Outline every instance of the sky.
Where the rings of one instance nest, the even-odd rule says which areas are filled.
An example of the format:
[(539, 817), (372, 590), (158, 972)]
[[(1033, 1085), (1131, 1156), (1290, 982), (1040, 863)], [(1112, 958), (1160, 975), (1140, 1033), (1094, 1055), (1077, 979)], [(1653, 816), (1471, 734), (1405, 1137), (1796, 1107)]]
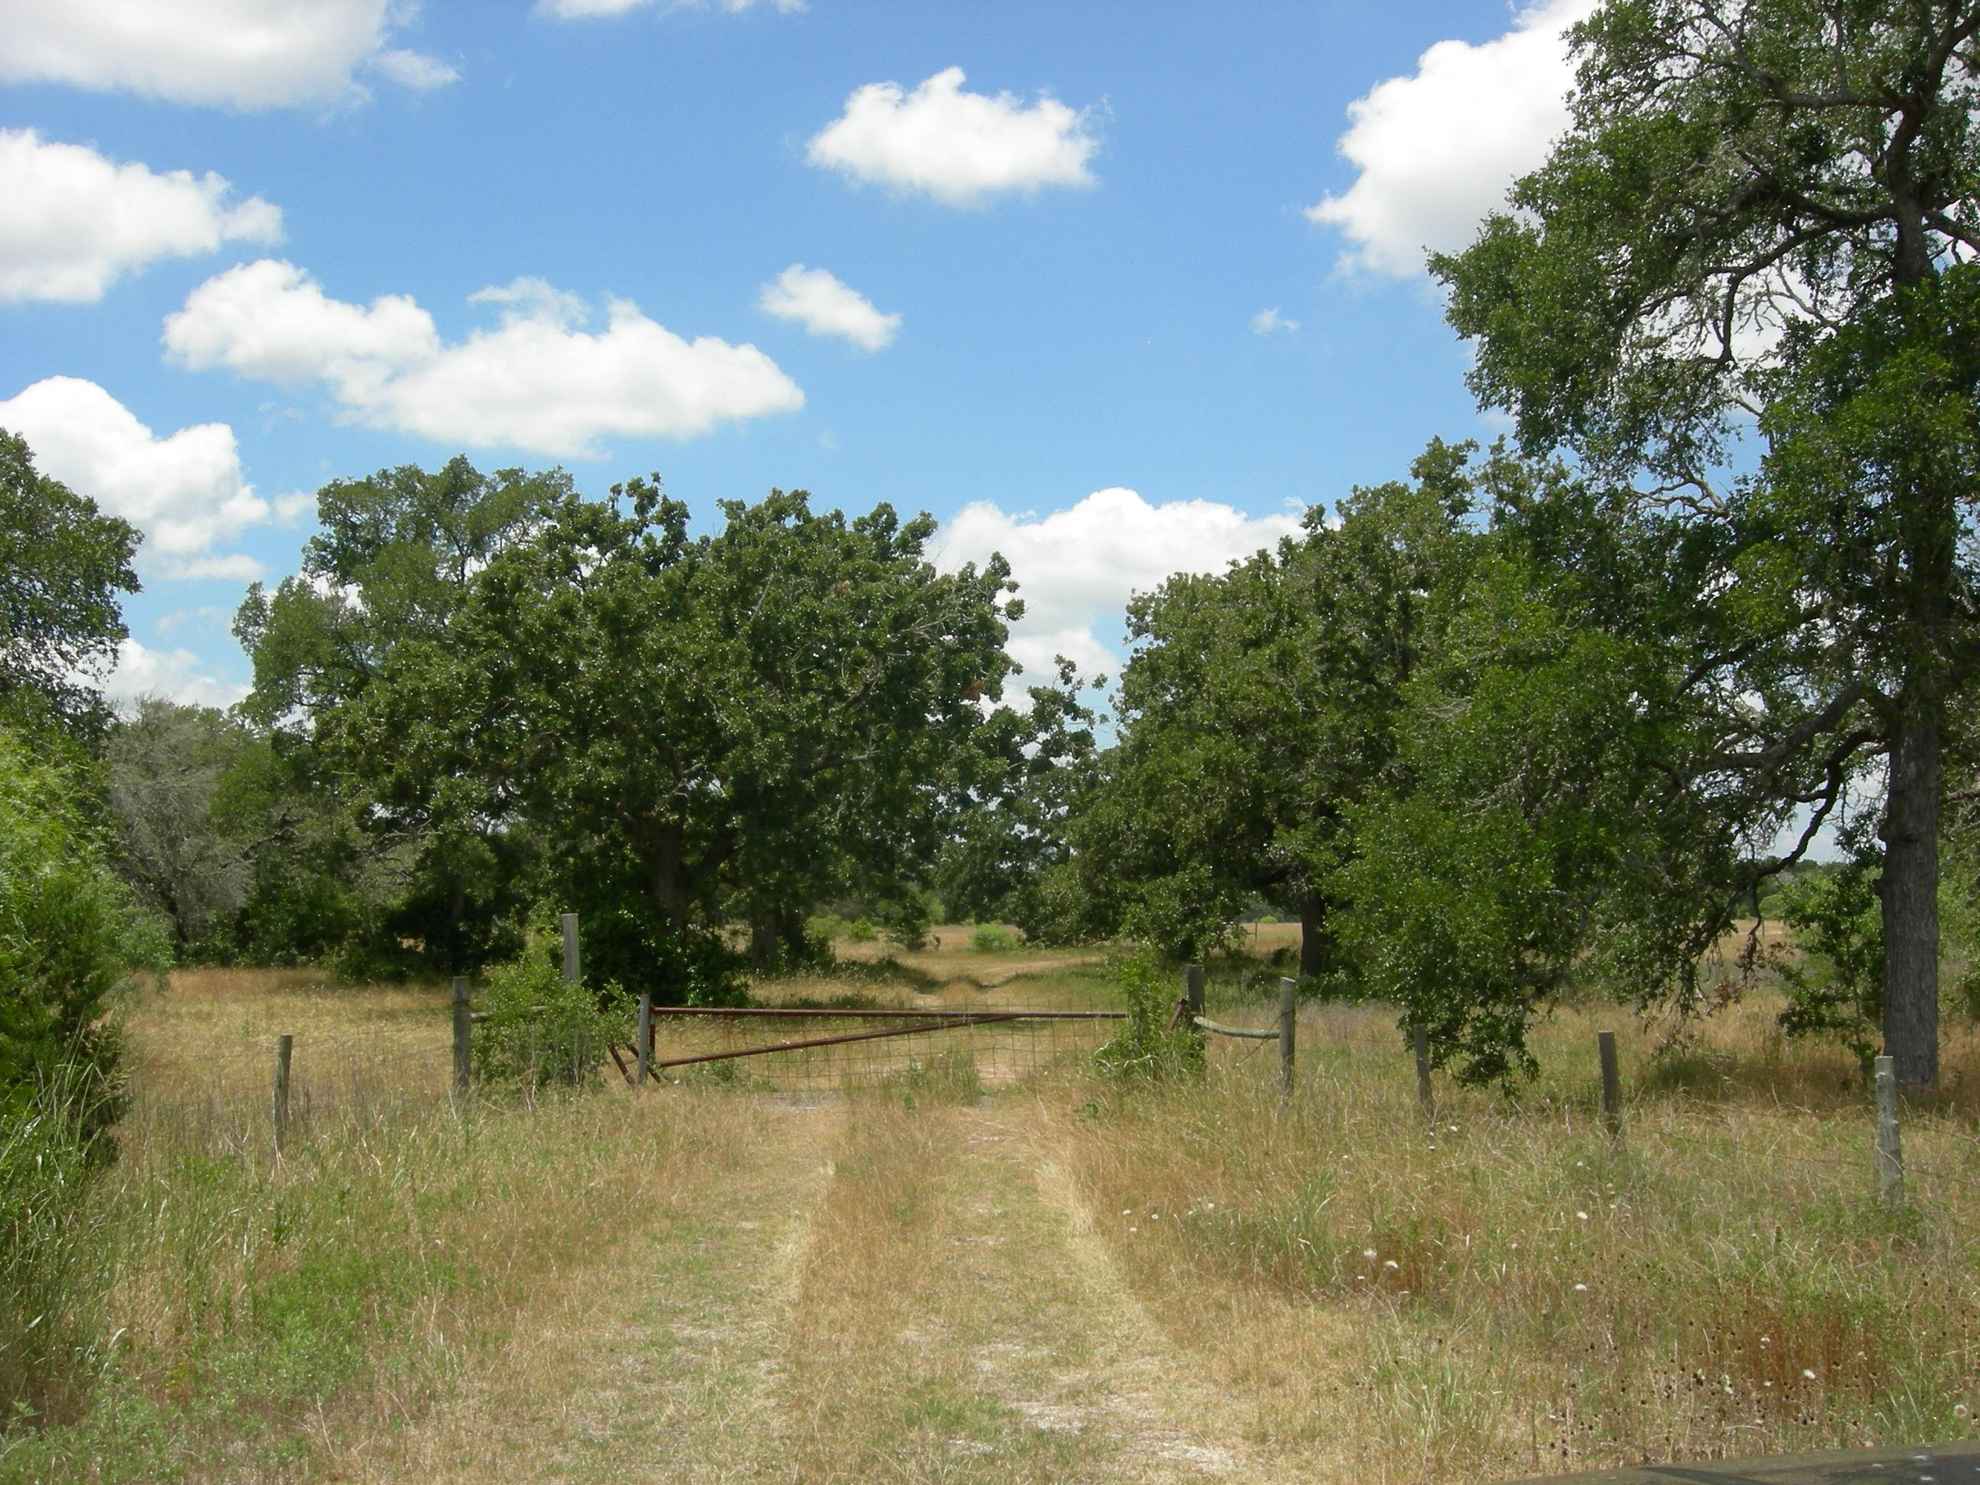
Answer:
[(1396, 477), (1431, 437), (1491, 439), (1504, 424), (1475, 408), (1423, 254), (1462, 246), (1564, 125), (1569, 68), (1560, 34), (1590, 0), (1251, 3), (908, 5), (809, 0), (11, 0), (0, 61), (0, 425), (27, 438), (40, 468), (144, 532), (126, 640), (105, 689), (225, 706), (252, 678), (228, 625), (249, 583), (294, 574), (325, 481), (465, 454), (481, 469), (564, 466), (590, 495), (653, 472), (706, 523), (719, 501), (805, 488), (819, 508), (927, 510), (942, 522), (930, 555), (946, 568), (1002, 551), (1028, 605), (1009, 646), (1035, 681), (1065, 652), (1090, 673), (1119, 671), (1125, 600), (1179, 570), (1214, 571), (1295, 530), (1305, 509)]

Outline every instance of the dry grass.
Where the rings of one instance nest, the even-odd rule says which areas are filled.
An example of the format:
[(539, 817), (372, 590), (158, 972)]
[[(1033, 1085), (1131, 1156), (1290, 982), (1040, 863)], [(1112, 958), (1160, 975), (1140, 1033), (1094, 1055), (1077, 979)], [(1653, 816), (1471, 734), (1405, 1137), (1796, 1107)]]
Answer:
[(286, 1160), (274, 1162), (267, 1141), (266, 1082), (236, 1097), (215, 1086), (194, 1059), (203, 1021), (253, 1044), (262, 1027), (299, 1027), (297, 1062), (344, 1034), (390, 1048), (425, 1032), (419, 992), (322, 993), (282, 976), (260, 992), (247, 977), (205, 977), (137, 1007), (130, 1026), (141, 1081), (121, 1158), (100, 1183), (106, 1306), (103, 1373), (90, 1414), (75, 1424), (0, 1444), (0, 1478), (277, 1480), (307, 1476), (345, 1440), (377, 1436), (420, 1414), (449, 1392), (534, 1306), (556, 1307), (577, 1285), (609, 1281), (622, 1243), (692, 1206), (697, 1192), (748, 1144), (752, 1116), (738, 1101), (681, 1092), (666, 1102), (606, 1093), (538, 1101), (528, 1109), (477, 1100), (456, 1109), (444, 1095), (447, 1066), (421, 1054), (354, 1063), (358, 1087), (297, 1124)]
[(1952, 1091), (1911, 1114), (1904, 1133), (1913, 1207), (1891, 1214), (1874, 1203), (1869, 1112), (1852, 1063), (1836, 1053), (1781, 1047), (1758, 1003), (1731, 1012), (1683, 1059), (1658, 1063), (1644, 1034), (1626, 1033), (1627, 1145), (1614, 1151), (1596, 1128), (1594, 1030), (1617, 1016), (1561, 1015), (1539, 1039), (1546, 1074), (1520, 1105), (1444, 1087), (1434, 1127), (1424, 1123), (1392, 1016), (1334, 1010), (1302, 1017), (1301, 1084), (1292, 1108), (1280, 1110), (1262, 1057), (1221, 1051), (1206, 1085), (1115, 1098), (1058, 1122), (1073, 1173), (1097, 1211), (1123, 1214), (1100, 1229), (1150, 1309), (1249, 1401), (1248, 1437), (1281, 1451), (1351, 1440), (1357, 1476), (1416, 1481), (1965, 1436), (1967, 1411), (1980, 1402), (1980, 1285), (1975, 1282), (1977, 1052), (1969, 1030), (1947, 1047)]

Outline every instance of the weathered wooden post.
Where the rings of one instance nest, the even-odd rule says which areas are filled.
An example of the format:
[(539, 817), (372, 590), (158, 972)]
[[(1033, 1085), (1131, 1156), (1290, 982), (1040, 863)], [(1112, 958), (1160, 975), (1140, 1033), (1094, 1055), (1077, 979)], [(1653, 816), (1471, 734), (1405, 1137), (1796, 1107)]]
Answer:
[(1205, 1006), (1205, 970), (1201, 964), (1186, 964), (1183, 969), (1185, 1016), (1185, 1029), (1193, 1039), (1196, 1065), (1201, 1066), (1207, 1038), (1206, 1033), (1196, 1025), (1196, 1018), (1203, 1015)]
[(1297, 980), (1292, 978), (1280, 978), (1279, 1033), (1281, 1072), (1281, 1101), (1290, 1101), (1294, 1091)]
[(563, 949), (563, 960), (562, 977), (566, 982), (577, 982), (581, 977), (578, 918), (574, 912), (560, 915)]
[(653, 993), (648, 989), (641, 992), (638, 1012), (637, 1035), (637, 1062), (636, 1087), (643, 1087), (647, 1080), (652, 1059), (653, 1041)]
[(1432, 1072), (1427, 1029), (1420, 1025), (1413, 1025), (1411, 1031), (1417, 1082), (1417, 1094), (1420, 1106), (1426, 1118), (1434, 1118), (1435, 1109), (1431, 1076)]
[(472, 1018), (469, 1003), (467, 981), (462, 976), (452, 979), (453, 1067), (453, 1090), (456, 1096), (463, 1096), (468, 1092), (470, 1084), (470, 1045)]
[(286, 1142), (289, 1118), (291, 1061), (294, 1038), (292, 1034), (282, 1034), (277, 1037), (273, 1089), (273, 1135), (274, 1153), (278, 1160), (282, 1157)]
[(1615, 1037), (1613, 1031), (1600, 1031), (1598, 1035), (1598, 1051), (1601, 1073), (1601, 1096), (1602, 1120), (1606, 1131), (1611, 1139), (1620, 1142), (1622, 1135), (1622, 1100)]
[(1877, 1124), (1876, 1141), (1876, 1161), (1880, 1201), (1888, 1207), (1902, 1206), (1904, 1200), (1903, 1169), (1897, 1102), (1897, 1090), (1893, 1059), (1887, 1055), (1875, 1058), (1874, 1071)]

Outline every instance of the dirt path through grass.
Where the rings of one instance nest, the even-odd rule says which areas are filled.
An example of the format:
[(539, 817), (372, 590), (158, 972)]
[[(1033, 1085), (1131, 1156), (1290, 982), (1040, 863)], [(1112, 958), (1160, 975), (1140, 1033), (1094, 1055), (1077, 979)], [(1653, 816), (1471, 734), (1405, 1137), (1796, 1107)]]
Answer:
[(448, 1403), (393, 1437), (332, 1445), (337, 1478), (356, 1480), (627, 1482), (631, 1481), (960, 1482), (1151, 1481), (1272, 1478), (1237, 1435), (1242, 1423), (1194, 1371), (1123, 1284), (1066, 1171), (1046, 1145), (1034, 1103), (1015, 1095), (964, 1108), (883, 1098), (761, 1105), (761, 1134), (742, 1169), (707, 1173), (693, 1215), (661, 1218), (590, 1281), (540, 1313)]

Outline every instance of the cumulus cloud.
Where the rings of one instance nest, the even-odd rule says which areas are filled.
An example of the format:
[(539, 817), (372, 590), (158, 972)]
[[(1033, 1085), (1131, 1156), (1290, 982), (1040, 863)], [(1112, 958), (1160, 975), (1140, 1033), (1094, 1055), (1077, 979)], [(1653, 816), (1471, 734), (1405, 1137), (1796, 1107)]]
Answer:
[(159, 437), (97, 383), (70, 377), (53, 377), (36, 382), (0, 405), (0, 425), (26, 439), (41, 471), (95, 501), (101, 509), (134, 523), (146, 536), (140, 559), (157, 564), (166, 577), (241, 576), (253, 560), (212, 550), (269, 517), (269, 508), (243, 476), (234, 431), (224, 423), (199, 424)]
[(281, 210), (258, 196), (238, 200), (229, 181), (211, 171), (199, 176), (185, 170), (157, 173), (142, 163), (114, 161), (86, 146), (45, 140), (34, 129), (0, 129), (0, 195), (9, 205), (0, 216), (0, 301), (97, 302), (110, 285), (159, 259), (212, 253), (228, 242), (274, 243), (282, 238)]
[(712, 337), (683, 338), (644, 315), (630, 300), (610, 299), (603, 330), (587, 331), (585, 302), (535, 277), (479, 290), (470, 300), (500, 306), (500, 324), (444, 344), (430, 315), (406, 295), (379, 296), (367, 306), (333, 299), (306, 272), (287, 262), (264, 260), (238, 267), (201, 284), (166, 322), (163, 340), (172, 360), (191, 369), (224, 368), (261, 381), (320, 384), (353, 420), (449, 443), (516, 448), (559, 457), (596, 457), (605, 436), (693, 438), (722, 424), (802, 408), (803, 392), (763, 351)]
[(868, 351), (881, 350), (893, 342), (903, 317), (898, 313), (881, 313), (867, 298), (842, 282), (828, 271), (794, 263), (760, 291), (759, 307), (777, 317), (802, 324), (811, 335), (841, 337)]
[(1277, 306), (1259, 310), (1249, 321), (1252, 332), (1260, 336), (1269, 336), (1276, 333), (1294, 333), (1300, 329), (1300, 322), (1283, 316)]
[(367, 68), (399, 84), (423, 89), (453, 81), (459, 74), (445, 64), (387, 44), (395, 29), (416, 7), (390, 0), (175, 0), (8, 0), (6, 42), (0, 49), (0, 81), (66, 84), (90, 90), (127, 92), (174, 102), (249, 109), (330, 104), (363, 96), (355, 75)]
[(1341, 256), (1342, 267), (1404, 280), (1422, 272), (1426, 250), (1455, 251), (1469, 245), (1482, 218), (1501, 206), (1512, 181), (1543, 163), (1549, 146), (1569, 123), (1565, 97), (1574, 79), (1563, 32), (1593, 11), (1597, 0), (1541, 0), (1518, 12), (1508, 33), (1480, 45), (1447, 39), (1422, 53), (1414, 73), (1385, 80), (1349, 105), (1350, 126), (1338, 142), (1339, 151), (1359, 172), (1347, 191), (1326, 197), (1305, 211), (1309, 221), (1341, 230), (1348, 244)]
[(1029, 106), (1008, 91), (994, 96), (963, 91), (964, 70), (950, 66), (908, 91), (894, 81), (863, 85), (849, 96), (842, 115), (810, 139), (806, 156), (813, 165), (838, 171), (855, 180), (928, 195), (949, 206), (973, 207), (998, 194), (1035, 191), (1048, 186), (1088, 187), (1096, 183), (1088, 164), (1099, 148), (1093, 109), (1075, 109), (1044, 95)]
[(1121, 662), (1098, 633), (1120, 625), (1131, 593), (1152, 590), (1176, 572), (1214, 572), (1301, 529), (1298, 514), (1252, 516), (1230, 505), (1200, 499), (1152, 504), (1132, 489), (1116, 487), (1095, 491), (1071, 506), (1044, 515), (1008, 513), (989, 501), (967, 504), (937, 535), (931, 556), (938, 568), (952, 571), (969, 561), (980, 563), (998, 551), (1010, 562), (1026, 612), (1013, 628), (1008, 648), (1026, 669), (1018, 687), (1048, 679), (1054, 654), (1067, 654), (1086, 673), (1117, 673)]
[[(592, 19), (618, 17), (659, 3), (668, 9), (687, 8), (706, 9), (705, 0), (538, 0), (537, 12), (557, 19)], [(765, 6), (782, 14), (795, 14), (808, 9), (806, 0), (761, 0)], [(740, 14), (759, 7), (759, 0), (718, 0), (719, 8), (727, 14)]]
[(243, 699), (251, 688), (244, 682), (217, 676), (207, 661), (187, 648), (153, 649), (132, 638), (119, 642), (117, 660), (102, 684), (104, 694), (112, 703), (128, 707), (146, 696), (159, 696), (185, 704), (225, 708)]

